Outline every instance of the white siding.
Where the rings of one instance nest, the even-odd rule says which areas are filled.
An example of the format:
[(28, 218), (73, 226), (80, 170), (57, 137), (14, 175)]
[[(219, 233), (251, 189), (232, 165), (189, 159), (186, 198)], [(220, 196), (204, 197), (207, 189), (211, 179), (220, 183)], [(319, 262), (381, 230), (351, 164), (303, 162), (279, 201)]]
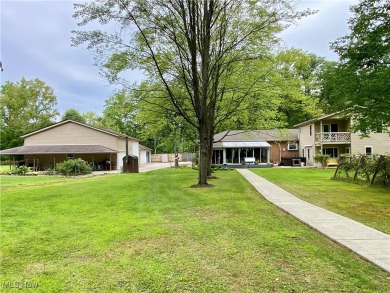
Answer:
[[(309, 166), (314, 164), (313, 156), (315, 155), (314, 151), (315, 133), (315, 126), (313, 122), (312, 124), (308, 124), (300, 127), (299, 130), (299, 139), (300, 155), (303, 155), (302, 152), (303, 148), (304, 150), (304, 156), (305, 156), (307, 161), (306, 161)], [(311, 127), (311, 136), (310, 133), (310, 125)], [(310, 157), (308, 157), (308, 153), (310, 153)]]

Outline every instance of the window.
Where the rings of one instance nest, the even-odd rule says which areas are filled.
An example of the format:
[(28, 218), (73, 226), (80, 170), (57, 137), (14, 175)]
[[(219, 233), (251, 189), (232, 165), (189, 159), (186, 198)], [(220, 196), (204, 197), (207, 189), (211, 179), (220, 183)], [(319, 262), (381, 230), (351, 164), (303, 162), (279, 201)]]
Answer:
[(365, 154), (368, 155), (372, 155), (373, 153), (373, 148), (370, 146), (366, 146), (365, 149)]
[(350, 151), (350, 147), (346, 147), (345, 149), (345, 153), (348, 154), (352, 153)]
[(307, 149), (307, 159), (310, 159), (310, 149)]
[(330, 128), (331, 130), (330, 125), (331, 124), (324, 124), (323, 127), (323, 132), (330, 132)]
[(323, 127), (323, 132), (336, 132), (340, 131), (338, 129), (338, 124), (324, 124)]
[(70, 160), (74, 159), (74, 155), (72, 154), (67, 154), (67, 155), (66, 159), (69, 160)]
[(296, 142), (288, 142), (288, 150), (298, 150), (298, 143)]
[(312, 136), (312, 124), (311, 126), (310, 124), (309, 129), (310, 136)]
[(329, 155), (331, 159), (332, 158), (338, 158), (338, 148), (336, 147), (333, 147), (329, 148), (323, 148), (322, 153), (326, 155)]

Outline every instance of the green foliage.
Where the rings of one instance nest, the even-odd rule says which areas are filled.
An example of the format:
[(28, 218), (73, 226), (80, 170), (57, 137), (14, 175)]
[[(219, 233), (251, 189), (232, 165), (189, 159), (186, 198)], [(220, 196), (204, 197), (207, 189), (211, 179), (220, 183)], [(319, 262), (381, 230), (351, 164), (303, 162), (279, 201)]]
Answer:
[(73, 108), (69, 108), (69, 109), (65, 111), (65, 112), (61, 118), (63, 120), (71, 120), (82, 123), (86, 123), (85, 119), (84, 118), (77, 109)]
[(389, 187), (390, 187), (390, 155), (378, 155), (376, 154), (368, 156), (359, 154), (360, 155), (344, 156), (339, 160), (339, 167), (337, 173), (334, 174), (340, 179), (347, 179), (353, 181), (357, 179), (357, 182), (362, 181), (369, 184), (372, 180), (375, 173), (376, 173), (375, 182), (379, 182)]
[(1, 85), (0, 94), (0, 117), (1, 137), (0, 141), (2, 149), (20, 146), (22, 143), (21, 135), (31, 132), (54, 123), (56, 117), (59, 112), (53, 107), (58, 104), (52, 88), (48, 86), (42, 81), (38, 79), (32, 80), (27, 80), (22, 78), (20, 82), (6, 82)]
[(214, 171), (221, 169), (221, 166), (218, 164), (211, 164), (211, 169)]
[(318, 154), (314, 156), (314, 158), (315, 162), (316, 162), (320, 163), (322, 167), (326, 167), (327, 165), (327, 163), (330, 157), (330, 155), (322, 154)]
[(124, 89), (110, 96), (105, 102), (103, 113), (103, 119), (109, 127), (109, 128), (128, 135), (135, 137), (139, 137), (141, 130), (142, 130), (139, 123), (135, 118), (136, 110), (135, 103), (131, 94), (128, 89)]
[(340, 55), (341, 62), (337, 68), (337, 84), (338, 90), (334, 93), (336, 97), (344, 101), (344, 110), (346, 106), (352, 111), (354, 122), (354, 129), (364, 131), (367, 133), (381, 129), (390, 128), (390, 104), (388, 99), (390, 91), (390, 49), (389, 45), (390, 33), (390, 8), (388, 0), (363, 0), (356, 5), (351, 7), (351, 10), (354, 14), (349, 21), (351, 32), (347, 35), (336, 40), (332, 45), (333, 50)]
[(46, 168), (45, 175), (55, 175), (56, 173), (55, 169), (51, 168), (48, 168), (47, 170)]
[(14, 174), (21, 175), (27, 175), (25, 174), (29, 173), (29, 168), (27, 166), (24, 165), (16, 167), (13, 171)]
[(79, 174), (86, 174), (91, 172), (91, 167), (87, 164), (88, 163), (80, 158), (77, 159), (73, 159), (67, 160), (61, 163), (57, 164), (56, 169), (56, 171), (62, 174), (68, 175)]

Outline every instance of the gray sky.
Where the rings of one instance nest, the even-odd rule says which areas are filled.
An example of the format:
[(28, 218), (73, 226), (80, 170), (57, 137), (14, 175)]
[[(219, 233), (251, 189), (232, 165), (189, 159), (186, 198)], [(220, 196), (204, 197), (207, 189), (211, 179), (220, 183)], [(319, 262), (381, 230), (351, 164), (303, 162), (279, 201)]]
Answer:
[[(98, 68), (93, 65), (93, 55), (84, 47), (71, 47), (71, 30), (78, 29), (76, 20), (72, 18), (74, 1), (38, 1), (0, 0), (1, 22), (0, 38), (1, 42), (0, 54), (4, 69), (0, 76), (1, 85), (6, 81), (17, 82), (24, 76), (27, 80), (38, 78), (54, 89), (58, 103), (57, 107), (62, 115), (67, 108), (77, 108), (80, 112), (93, 111), (101, 115), (105, 101), (113, 91), (114, 87), (100, 77)], [(299, 8), (310, 8), (320, 10), (317, 14), (307, 17), (285, 31), (280, 35), (284, 40), (284, 46), (289, 47), (301, 48), (305, 51), (314, 53), (330, 60), (337, 60), (337, 55), (329, 49), (329, 43), (349, 32), (347, 22), (350, 15), (349, 6), (357, 3), (357, 0), (318, 0), (316, 1), (302, 1)], [(143, 76), (136, 72), (130, 78), (134, 81), (141, 81)]]

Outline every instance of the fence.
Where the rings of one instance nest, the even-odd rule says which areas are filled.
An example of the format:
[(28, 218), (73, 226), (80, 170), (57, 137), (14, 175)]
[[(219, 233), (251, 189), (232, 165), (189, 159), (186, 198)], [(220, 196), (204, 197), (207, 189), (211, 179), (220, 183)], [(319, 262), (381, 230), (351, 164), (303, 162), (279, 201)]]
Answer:
[[(175, 160), (175, 154), (173, 153), (169, 154), (152, 154), (151, 157), (151, 162), (156, 162), (154, 163), (160, 162), (158, 163), (165, 162), (174, 162)], [(179, 161), (185, 162), (190, 161), (195, 157), (195, 153), (179, 153)]]

